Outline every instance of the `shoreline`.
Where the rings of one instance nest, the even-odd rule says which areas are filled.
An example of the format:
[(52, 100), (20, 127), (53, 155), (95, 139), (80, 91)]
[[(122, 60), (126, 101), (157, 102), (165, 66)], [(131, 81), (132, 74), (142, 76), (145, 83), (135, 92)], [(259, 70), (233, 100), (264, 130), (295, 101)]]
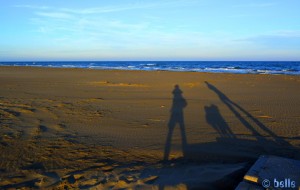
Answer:
[[(269, 154), (300, 160), (299, 124), (300, 120), (300, 76), (214, 73), (154, 71), (98, 70), (70, 68), (16, 67), (0, 67), (0, 119), (1, 127), (0, 149), (4, 154), (0, 158), (0, 168), (1, 174), (0, 187), (20, 188), (27, 181), (36, 180), (26, 185), (32, 187), (61, 187), (65, 184), (74, 188), (90, 186), (95, 188), (122, 187), (135, 187), (142, 184), (146, 188), (163, 186), (188, 188), (203, 187), (204, 183), (224, 188), (219, 181), (232, 179), (228, 188), (238, 184), (249, 166), (262, 154)], [(213, 171), (215, 178), (210, 179), (205, 175), (205, 171)], [(197, 173), (193, 176), (181, 176), (181, 173)], [(181, 177), (167, 180), (170, 174)], [(178, 106), (184, 98), (187, 106)], [(167, 177), (161, 173), (168, 173)], [(9, 175), (16, 176), (9, 179)], [(108, 178), (111, 174), (115, 178)]]
[(168, 72), (191, 73), (198, 73), (211, 74), (209, 73), (216, 74), (231, 74), (244, 75), (242, 74), (249, 75), (275, 75), (300, 76), (300, 75), (296, 75), (290, 74), (291, 75), (283, 74), (274, 74), (256, 73), (238, 73), (214, 72), (210, 72), (192, 71), (184, 71), (166, 70), (137, 70), (131, 69), (133, 70), (127, 69), (100, 69), (88, 68), (64, 67), (56, 67), (38, 66), (0, 66), (0, 68), (3, 67), (10, 67), (15, 68), (13, 67), (19, 68), (17, 67), (24, 68), (36, 68), (55, 69), (75, 69), (90, 70), (109, 71), (127, 71), (140, 72), (138, 71), (145, 72)]
[[(107, 70), (114, 70), (137, 71), (157, 71), (180, 72), (221, 73), (230, 74), (256, 74), (279, 75), (298, 76), (299, 74), (297, 67), (288, 66), (282, 65), (263, 65), (265, 64), (255, 66), (251, 65), (247, 65), (246, 63), (269, 63), (267, 64), (274, 63), (300, 63), (299, 61), (235, 61), (93, 61), (95, 62), (87, 61), (57, 61), (51, 62), (45, 61), (43, 62), (36, 62), (40, 64), (35, 65), (35, 62), (19, 62), (22, 63), (31, 63), (33, 64), (19, 65), (5, 65), (1, 67), (31, 67), (54, 68), (73, 68), (84, 69)], [(109, 63), (118, 63), (121, 65), (114, 65)], [(49, 63), (49, 65), (40, 65), (45, 63)], [(212, 65), (205, 65), (208, 63), (212, 63)], [(192, 64), (190, 66), (186, 65), (188, 63)], [(232, 65), (225, 65), (229, 63), (232, 63)], [(245, 65), (241, 65), (240, 63), (245, 63)], [(70, 65), (67, 63), (75, 63)], [(76, 65), (80, 63), (83, 65)], [(214, 65), (213, 63), (220, 63)], [(63, 65), (65, 62), (67, 65)], [(16, 63), (14, 62), (8, 62), (11, 63)], [(276, 68), (274, 71), (274, 67)]]

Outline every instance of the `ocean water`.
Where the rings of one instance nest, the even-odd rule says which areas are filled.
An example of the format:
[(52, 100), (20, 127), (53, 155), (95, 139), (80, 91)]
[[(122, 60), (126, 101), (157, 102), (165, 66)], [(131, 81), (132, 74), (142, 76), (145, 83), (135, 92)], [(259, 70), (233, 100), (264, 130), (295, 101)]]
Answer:
[(300, 61), (290, 61), (292, 62), (284, 61), (217, 61), (50, 61), (48, 62), (0, 62), (0, 66), (26, 66), (43, 67), (66, 68), (84, 68), (91, 69), (114, 70), (128, 70), (165, 71), (176, 71), (180, 72), (184, 71), (195, 72), (228, 73), (247, 74), (271, 74), (294, 75), (300, 75)]

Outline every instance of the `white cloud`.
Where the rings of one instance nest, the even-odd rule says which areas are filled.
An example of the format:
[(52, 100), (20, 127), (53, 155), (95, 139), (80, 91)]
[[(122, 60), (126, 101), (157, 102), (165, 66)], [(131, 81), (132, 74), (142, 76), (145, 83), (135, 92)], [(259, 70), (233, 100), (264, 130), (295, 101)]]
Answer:
[(142, 3), (138, 1), (134, 2), (135, 3), (121, 5), (107, 6), (102, 6), (86, 8), (77, 9), (63, 8), (59, 8), (47, 6), (43, 6), (29, 5), (28, 4), (24, 5), (16, 5), (13, 7), (22, 8), (26, 8), (38, 10), (48, 10), (65, 13), (76, 14), (81, 15), (96, 14), (107, 13), (124, 11), (136, 9), (143, 9), (159, 7), (168, 6), (183, 6), (198, 2), (199, 1), (193, 0), (175, 0), (175, 1), (168, 0), (166, 1), (161, 1)]
[(294, 48), (300, 49), (300, 31), (296, 30), (294, 31), (279, 31), (271, 32), (267, 34), (263, 34), (240, 39), (236, 40), (238, 41), (247, 42), (265, 46), (266, 47), (280, 49), (296, 49)]
[(13, 7), (19, 8), (23, 8), (36, 9), (44, 10), (52, 8), (53, 7), (46, 6), (42, 6), (28, 5), (14, 5)]
[(241, 4), (235, 5), (232, 7), (239, 8), (259, 8), (272, 7), (278, 4), (273, 2), (266, 3), (268, 2), (265, 2), (261, 3), (257, 3)]
[(74, 17), (70, 14), (69, 14), (62, 12), (35, 12), (36, 15), (50, 18), (59, 19), (69, 19)]

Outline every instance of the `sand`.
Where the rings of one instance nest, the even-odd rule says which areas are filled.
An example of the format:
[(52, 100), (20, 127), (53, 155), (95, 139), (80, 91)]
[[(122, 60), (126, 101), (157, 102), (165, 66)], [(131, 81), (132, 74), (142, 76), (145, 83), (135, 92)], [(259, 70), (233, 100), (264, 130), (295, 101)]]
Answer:
[(215, 189), (232, 189), (240, 182), (243, 176), (260, 155), (275, 155), (300, 160), (300, 76), (236, 74), (222, 74), (187, 72), (98, 70), (26, 67), (0, 67), (0, 152), (0, 188), (43, 188), (47, 189), (64, 188), (116, 189), (121, 188), (146, 189), (190, 189), (194, 188)]

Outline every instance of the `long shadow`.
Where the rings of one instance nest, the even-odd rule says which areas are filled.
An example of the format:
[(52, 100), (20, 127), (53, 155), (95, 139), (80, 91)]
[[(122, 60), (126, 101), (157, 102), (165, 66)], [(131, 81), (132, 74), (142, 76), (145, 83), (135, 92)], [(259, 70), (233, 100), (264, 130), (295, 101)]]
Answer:
[[(159, 178), (153, 183), (159, 185), (159, 189), (162, 190), (169, 185), (177, 185), (180, 183), (185, 185), (187, 189), (232, 189), (241, 181), (243, 176), (247, 170), (248, 166), (247, 164), (240, 164), (232, 165), (232, 162), (228, 165), (223, 166), (224, 161), (237, 157), (237, 153), (234, 155), (223, 155), (223, 150), (227, 148), (227, 145), (223, 146), (223, 142), (211, 142), (196, 144), (188, 144), (186, 134), (184, 118), (184, 110), (187, 106), (187, 102), (182, 95), (183, 93), (178, 84), (175, 86), (172, 92), (173, 96), (172, 105), (170, 112), (170, 116), (168, 124), (168, 132), (164, 149), (163, 164), (161, 168), (146, 172), (147, 176), (152, 175), (162, 176), (167, 173), (171, 174), (166, 178), (162, 177), (162, 180)], [(213, 105), (205, 106), (206, 116), (207, 122), (217, 130), (221, 139), (236, 139), (236, 137), (222, 116), (217, 106)], [(179, 125), (181, 136), (183, 157), (175, 159), (169, 160), (172, 143), (172, 137), (177, 125)], [(216, 173), (223, 173), (214, 180), (206, 179), (205, 172), (206, 170), (212, 172), (216, 170)], [(234, 147), (225, 153), (230, 154), (237, 151)], [(211, 164), (205, 165), (208, 161)], [(197, 176), (202, 178), (198, 180)]]
[[(219, 98), (230, 110), (247, 129), (251, 131), (252, 135), (256, 138), (258, 142), (263, 143), (270, 142), (262, 135), (256, 130), (254, 126), (250, 124), (251, 123), (246, 120), (248, 119), (254, 123), (256, 127), (264, 132), (269, 136), (272, 137), (275, 143), (280, 146), (291, 146), (289, 143), (282, 138), (278, 136), (268, 128), (256, 118), (239, 105), (231, 100), (226, 95), (213, 85), (205, 81), (206, 84), (208, 88), (217, 94)], [(242, 114), (246, 115), (245, 116), (244, 118), (241, 114)]]
[(164, 159), (166, 162), (169, 158), (171, 148), (172, 138), (172, 137), (176, 124), (179, 124), (181, 134), (182, 146), (182, 150), (184, 157), (186, 151), (187, 145), (187, 141), (185, 129), (184, 118), (184, 114), (183, 109), (187, 106), (187, 102), (182, 95), (183, 92), (181, 90), (179, 86), (180, 85), (175, 85), (173, 92), (172, 90), (173, 95), (173, 99), (172, 106), (171, 111), (170, 109), (171, 114), (168, 125), (168, 133), (165, 145), (164, 155)]
[(211, 125), (220, 135), (220, 137), (225, 138), (235, 138), (235, 135), (230, 128), (222, 116), (217, 106), (213, 104), (209, 106), (205, 106), (204, 108), (206, 115), (206, 119), (207, 123)]
[[(192, 189), (196, 188), (201, 189), (234, 189), (243, 178), (244, 175), (261, 154), (269, 154), (293, 158), (300, 150), (294, 147), (281, 137), (277, 135), (261, 122), (242, 107), (233, 101), (212, 84), (205, 82), (208, 88), (212, 91), (217, 94), (220, 100), (238, 120), (242, 125), (251, 132), (251, 137), (255, 137), (255, 139), (249, 139), (234, 133), (222, 115), (218, 107), (213, 104), (204, 107), (206, 122), (218, 132), (219, 136), (216, 141), (212, 141), (192, 144), (188, 144), (186, 135), (184, 119), (184, 109), (188, 104), (182, 95), (182, 91), (177, 84), (173, 91), (173, 99), (170, 117), (168, 125), (168, 132), (165, 145), (164, 156), (164, 161), (168, 161), (170, 153), (172, 137), (174, 130), (178, 124), (181, 131), (183, 158), (174, 159), (167, 162), (163, 162), (163, 167), (154, 172), (150, 173), (159, 176), (169, 172), (173, 172), (166, 181), (162, 176), (162, 180), (158, 179), (154, 184), (159, 184), (159, 189), (163, 189), (168, 185), (174, 185), (180, 183), (185, 184), (187, 189)], [(196, 172), (207, 169), (210, 172), (217, 168), (220, 178), (212, 181), (202, 182), (196, 176), (200, 176), (205, 179), (205, 174)], [(187, 180), (186, 176), (192, 177)], [(192, 180), (196, 178), (198, 182)], [(200, 185), (209, 185), (206, 187), (202, 186)], [(190, 172), (193, 175), (189, 176)]]

